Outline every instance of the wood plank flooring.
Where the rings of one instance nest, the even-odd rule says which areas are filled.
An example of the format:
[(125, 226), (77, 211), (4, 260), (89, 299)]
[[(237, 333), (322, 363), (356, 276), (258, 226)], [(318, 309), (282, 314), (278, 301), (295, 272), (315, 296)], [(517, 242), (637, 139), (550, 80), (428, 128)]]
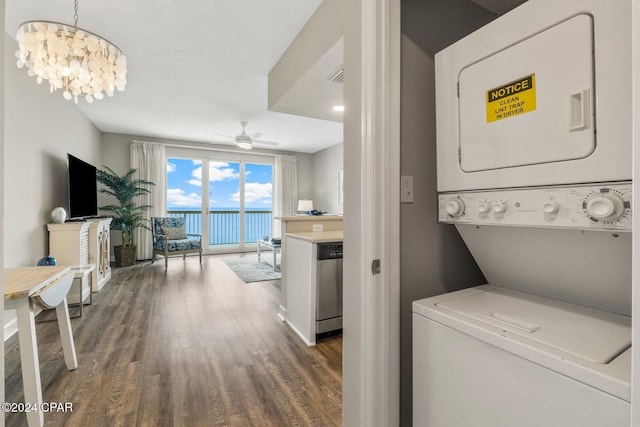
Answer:
[[(66, 371), (56, 322), (42, 322), (50, 313), (39, 315), (36, 323), (44, 402), (72, 402), (74, 411), (45, 413), (45, 425), (50, 426), (335, 426), (341, 425), (342, 339), (340, 334), (320, 340), (316, 347), (306, 347), (293, 331), (276, 316), (281, 292), (270, 282), (243, 283), (221, 260), (221, 256), (205, 256), (201, 267), (196, 257), (170, 259), (167, 272), (162, 260), (151, 265), (147, 262), (128, 268), (114, 269), (112, 278), (101, 292), (94, 294), (93, 306), (85, 306), (84, 317), (71, 319), (79, 365), (76, 371)], [(23, 402), (23, 395), (17, 334), (5, 343), (5, 382), (7, 402)], [(26, 426), (26, 416), (22, 413), (6, 414), (6, 426)]]

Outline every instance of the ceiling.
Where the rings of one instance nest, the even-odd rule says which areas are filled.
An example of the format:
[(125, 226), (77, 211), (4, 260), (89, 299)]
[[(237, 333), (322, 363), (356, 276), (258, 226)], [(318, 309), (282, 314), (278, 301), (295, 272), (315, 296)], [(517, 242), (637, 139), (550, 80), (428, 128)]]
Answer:
[[(78, 10), (79, 26), (105, 37), (122, 49), (128, 60), (127, 90), (91, 104), (79, 100), (78, 107), (101, 131), (156, 138), (213, 143), (230, 140), (217, 134), (234, 136), (241, 132), (240, 121), (248, 121), (247, 133), (261, 132), (260, 138), (278, 142), (277, 149), (312, 153), (342, 142), (342, 125), (333, 112), (323, 114), (322, 96), (330, 92), (335, 96), (335, 85), (326, 82), (327, 70), (335, 70), (335, 53), (342, 55), (341, 41), (293, 84), (290, 93), (272, 105), (272, 109), (307, 115), (318, 119), (268, 110), (268, 75), (321, 4), (323, 0), (193, 0), (186, 2), (175, 0), (80, 0)], [(420, 41), (426, 51), (432, 54), (526, 0), (403, 0), (403, 32)], [(73, 23), (73, 0), (6, 0), (6, 30), (12, 38), (21, 22), (37, 19)], [(313, 88), (314, 82), (320, 82), (325, 89)], [(313, 102), (296, 102), (305, 96)]]
[[(278, 141), (277, 149), (312, 153), (342, 141), (342, 123), (267, 111), (267, 76), (323, 0), (189, 0), (79, 0), (79, 26), (98, 34), (119, 46), (128, 58), (127, 86), (125, 91), (91, 104), (79, 100), (78, 107), (101, 131), (141, 136), (203, 142), (230, 141), (216, 134), (237, 135), (241, 132), (240, 121), (248, 121), (247, 133), (261, 132), (260, 139)], [(6, 30), (12, 38), (21, 22), (35, 19), (73, 23), (73, 0), (6, 0)]]

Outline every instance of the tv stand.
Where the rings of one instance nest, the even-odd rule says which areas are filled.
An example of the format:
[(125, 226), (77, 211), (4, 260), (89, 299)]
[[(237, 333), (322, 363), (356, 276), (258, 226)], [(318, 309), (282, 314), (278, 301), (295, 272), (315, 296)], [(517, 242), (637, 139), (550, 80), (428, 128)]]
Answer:
[(110, 224), (113, 218), (95, 218), (90, 220), (74, 221), (68, 221), (62, 224), (48, 224), (49, 236), (49, 254), (57, 259), (59, 265), (68, 265), (75, 269), (87, 268), (90, 264), (95, 264), (95, 268), (91, 274), (91, 284), (93, 293), (99, 291), (111, 277), (110, 254)]

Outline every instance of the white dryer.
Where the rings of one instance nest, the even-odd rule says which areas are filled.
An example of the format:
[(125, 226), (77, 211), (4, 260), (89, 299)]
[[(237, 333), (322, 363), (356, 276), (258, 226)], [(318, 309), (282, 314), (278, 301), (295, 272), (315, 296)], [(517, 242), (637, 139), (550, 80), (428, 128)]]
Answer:
[(631, 176), (632, 105), (631, 90), (631, 0), (531, 0), (435, 55), (436, 77), (437, 164), (438, 192), (630, 180)]

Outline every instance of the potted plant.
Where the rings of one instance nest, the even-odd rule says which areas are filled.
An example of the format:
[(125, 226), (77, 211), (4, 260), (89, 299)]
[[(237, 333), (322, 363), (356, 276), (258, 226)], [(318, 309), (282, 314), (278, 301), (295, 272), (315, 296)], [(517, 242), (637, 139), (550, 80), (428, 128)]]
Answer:
[(138, 196), (150, 193), (149, 186), (156, 185), (152, 182), (135, 178), (136, 169), (131, 169), (121, 176), (108, 167), (103, 170), (97, 170), (96, 176), (98, 181), (103, 187), (100, 192), (111, 196), (116, 199), (117, 203), (101, 206), (100, 209), (113, 217), (111, 228), (122, 231), (122, 246), (114, 246), (114, 254), (117, 267), (128, 266), (135, 264), (136, 258), (136, 246), (134, 242), (134, 231), (139, 227), (149, 229), (148, 220), (143, 217), (143, 213), (152, 207), (148, 205), (134, 205), (134, 199)]

